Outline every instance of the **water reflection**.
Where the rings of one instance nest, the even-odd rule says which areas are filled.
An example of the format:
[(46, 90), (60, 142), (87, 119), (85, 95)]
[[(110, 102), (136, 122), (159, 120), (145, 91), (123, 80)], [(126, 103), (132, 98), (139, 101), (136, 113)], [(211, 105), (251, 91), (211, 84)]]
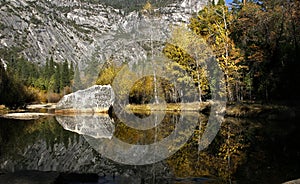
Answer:
[(60, 123), (65, 130), (67, 130), (80, 134), (89, 136), (97, 139), (100, 138), (106, 138), (111, 139), (113, 135), (115, 129), (113, 121), (109, 116), (108, 114), (99, 114), (95, 115), (91, 114), (93, 115), (82, 115), (62, 116), (56, 116), (56, 120)]
[[(115, 180), (111, 183), (123, 183), (120, 181), (127, 181), (130, 183), (141, 183), (142, 180), (148, 180), (152, 181), (152, 175), (148, 173), (155, 173), (155, 178), (159, 179), (172, 177), (165, 162), (162, 162), (148, 166), (140, 167), (139, 168), (122, 165), (107, 159), (95, 151), (87, 142), (83, 136), (71, 131), (64, 130), (62, 126), (58, 123), (54, 117), (48, 117), (37, 120), (24, 121), (16, 120), (0, 119), (0, 173), (12, 173), (20, 171), (28, 171), (28, 175), (35, 174), (30, 171), (51, 171), (63, 173), (59, 175), (64, 177), (64, 173), (75, 173), (79, 174), (94, 173), (99, 176), (99, 181), (108, 180)], [(63, 180), (70, 180), (68, 178), (63, 177)], [(76, 181), (72, 180), (72, 182), (77, 183), (81, 180)], [(3, 181), (0, 174), (0, 183)], [(99, 138), (103, 140), (108, 138)]]
[[(146, 118), (148, 125), (153, 124), (151, 129), (143, 130), (137, 130), (131, 127), (128, 127), (126, 123), (116, 118), (116, 129), (115, 131), (114, 120), (107, 115), (87, 115), (65, 116), (57, 116), (56, 118), (61, 125), (66, 129), (83, 135), (87, 142), (98, 152), (102, 155), (110, 159), (119, 163), (134, 165), (140, 165), (151, 164), (165, 159), (173, 154), (185, 144), (193, 133), (199, 119), (199, 113), (173, 114), (170, 113), (161, 120), (161, 113), (154, 113), (152, 118)], [(110, 138), (108, 139), (102, 139), (104, 138)], [(116, 132), (114, 136), (114, 131)]]
[[(86, 139), (93, 147), (97, 151), (107, 157), (117, 162), (126, 164), (135, 165), (140, 165), (151, 164), (165, 159), (174, 153), (183, 146), (194, 132), (195, 124), (197, 124), (198, 118), (197, 113), (187, 116), (181, 115), (180, 117), (174, 118), (175, 122), (171, 122), (171, 124), (176, 125), (173, 130), (169, 128), (161, 129), (160, 127), (166, 126), (165, 123), (170, 124), (170, 120), (166, 118), (161, 122), (159, 126), (146, 131), (149, 137), (139, 136), (140, 134), (134, 134), (133, 129), (128, 128), (125, 135), (117, 135), (110, 140), (88, 138)], [(123, 137), (125, 136), (132, 140), (132, 136), (137, 136), (135, 138), (139, 144), (128, 143), (118, 138), (119, 137)], [(119, 122), (125, 126), (124, 122)], [(159, 124), (154, 121), (153, 124)], [(153, 143), (146, 144), (151, 141)], [(141, 133), (141, 130), (136, 131)], [(174, 114), (173, 114), (173, 116), (179, 116)], [(155, 140), (150, 141), (151, 138)]]
[[(116, 163), (98, 153), (98, 149), (116, 151), (120, 148), (114, 148), (111, 144), (101, 148), (100, 144), (115, 138), (130, 145), (122, 148), (128, 150), (128, 159), (133, 162), (134, 156), (129, 157), (129, 154), (135, 154), (140, 151), (131, 145), (149, 145), (163, 140), (174, 132), (180, 136), (176, 140), (181, 141), (180, 135), (184, 136), (184, 131), (176, 131), (176, 125), (182, 116), (176, 114), (166, 114), (164, 120), (155, 128), (147, 130), (136, 130), (127, 126), (115, 117), (111, 118), (109, 122), (104, 119), (103, 125), (92, 125), (102, 131), (108, 138), (96, 138), (95, 133), (86, 130), (87, 124), (93, 122), (91, 119), (87, 118), (86, 124), (74, 127), (75, 117), (69, 119), (67, 128), (74, 130), (83, 130), (81, 135), (72, 131), (67, 131), (52, 117), (44, 118), (37, 120), (27, 121), (0, 119), (0, 173), (13, 172), (20, 170), (32, 170), (74, 173), (95, 173), (103, 179), (118, 181), (134, 178), (135, 183), (202, 183), (229, 183), (235, 181), (239, 183), (279, 183), (300, 177), (300, 136), (300, 129), (298, 121), (272, 121), (226, 118), (213, 142), (206, 149), (199, 151), (199, 143), (208, 125), (207, 117), (203, 115), (192, 116), (186, 115), (183, 127), (189, 128), (189, 120), (196, 119), (197, 125), (193, 134), (186, 144), (173, 155), (167, 159), (157, 163), (144, 166), (130, 166)], [(98, 147), (92, 148), (90, 142), (95, 141)], [(154, 150), (148, 154), (156, 154)], [(167, 148), (172, 151), (172, 145)]]

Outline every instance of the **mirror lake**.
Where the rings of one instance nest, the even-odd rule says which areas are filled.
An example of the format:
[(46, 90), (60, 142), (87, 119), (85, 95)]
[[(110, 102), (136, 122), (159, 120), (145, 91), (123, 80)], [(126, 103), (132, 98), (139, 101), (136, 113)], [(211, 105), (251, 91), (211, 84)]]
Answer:
[[(152, 120), (148, 114), (135, 114), (142, 119), (147, 119), (150, 124), (157, 125), (143, 130), (134, 129), (114, 115), (84, 115), (62, 116), (47, 116), (34, 120), (26, 120), (0, 119), (0, 176), (0, 180), (15, 179), (27, 180), (44, 183), (154, 183), (280, 183), (300, 177), (300, 133), (300, 127), (296, 120), (272, 120), (237, 118), (225, 117), (215, 138), (206, 148), (202, 149), (204, 132), (208, 125), (208, 116), (198, 113), (169, 113), (161, 114), (157, 112)], [(113, 160), (120, 159), (118, 155), (110, 155), (109, 150), (117, 150), (111, 140), (116, 139), (131, 145), (149, 145), (163, 140), (175, 132), (174, 144), (187, 134), (183, 129), (189, 129), (190, 123), (185, 123), (186, 127), (177, 131), (176, 127), (182, 119), (185, 122), (196, 121), (194, 130), (186, 143), (165, 159), (155, 160), (156, 163), (137, 165), (123, 164)], [(139, 149), (128, 152), (123, 159), (135, 160)], [(154, 121), (158, 117), (163, 118), (158, 126)], [(156, 147), (150, 152), (150, 157), (156, 153)], [(172, 150), (172, 146), (168, 145), (165, 149)], [(142, 161), (147, 157), (141, 157)]]

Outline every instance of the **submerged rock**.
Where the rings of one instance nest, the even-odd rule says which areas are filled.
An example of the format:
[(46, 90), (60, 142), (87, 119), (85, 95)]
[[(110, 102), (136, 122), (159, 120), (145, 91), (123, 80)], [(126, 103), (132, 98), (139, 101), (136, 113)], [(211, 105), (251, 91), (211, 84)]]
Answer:
[(114, 99), (114, 92), (111, 86), (109, 85), (95, 85), (91, 87), (86, 89), (77, 91), (68, 95), (65, 95), (58, 103), (56, 107), (56, 113), (72, 113), (77, 112), (75, 113), (82, 112), (108, 112), (109, 108), (113, 105)]

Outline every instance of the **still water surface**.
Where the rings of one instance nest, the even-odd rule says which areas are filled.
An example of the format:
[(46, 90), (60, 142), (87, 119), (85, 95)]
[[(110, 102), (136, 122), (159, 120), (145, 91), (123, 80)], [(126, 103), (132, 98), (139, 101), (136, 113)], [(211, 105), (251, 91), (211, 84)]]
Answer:
[[(195, 128), (185, 145), (171, 156), (154, 164), (143, 165), (139, 166), (122, 164), (116, 161), (118, 154), (106, 150), (117, 150), (113, 144), (109, 145), (109, 141), (115, 138), (129, 144), (140, 145), (148, 145), (162, 140), (172, 134), (183, 116), (175, 113), (166, 113), (159, 123), (145, 130), (137, 130), (115, 117), (99, 115), (46, 117), (30, 121), (0, 119), (0, 173), (8, 173), (32, 171), (55, 171), (59, 176), (57, 180), (64, 183), (187, 183), (280, 183), (300, 177), (300, 126), (296, 120), (269, 121), (254, 119), (248, 119), (226, 118), (212, 143), (205, 150), (200, 150), (201, 144), (201, 138), (207, 125), (207, 116), (193, 113), (185, 115), (185, 121), (198, 121)], [(180, 141), (188, 132), (177, 130), (175, 143)], [(128, 154), (136, 154), (139, 150), (127, 153), (125, 159), (133, 160), (137, 158)], [(147, 114), (138, 114), (142, 118), (148, 118)], [(156, 122), (150, 118), (148, 122)], [(156, 150), (152, 150), (151, 154), (155, 154)], [(168, 149), (174, 149), (169, 144)], [(186, 130), (190, 124), (186, 123)], [(158, 114), (154, 117), (162, 117)]]

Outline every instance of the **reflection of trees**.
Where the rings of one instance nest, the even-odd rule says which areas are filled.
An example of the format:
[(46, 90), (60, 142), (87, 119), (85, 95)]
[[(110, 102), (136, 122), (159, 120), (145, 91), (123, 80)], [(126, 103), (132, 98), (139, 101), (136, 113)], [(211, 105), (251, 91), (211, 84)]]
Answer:
[[(175, 114), (167, 113), (164, 118), (162, 122), (154, 128), (153, 128), (146, 130), (140, 130), (129, 127), (117, 118), (115, 116), (114, 120), (116, 124), (115, 126), (115, 130), (114, 135), (119, 139), (127, 143), (134, 144), (146, 145), (151, 144), (155, 142), (158, 142), (169, 135), (174, 130), (176, 122), (178, 122), (180, 117), (180, 114)], [(138, 115), (143, 117), (143, 114)]]
[(202, 121), (199, 125), (192, 138), (184, 147), (171, 157), (169, 158), (168, 162), (173, 170), (174, 174), (178, 177), (201, 177), (206, 176), (219, 178), (221, 183), (230, 182), (232, 177), (236, 172), (239, 166), (245, 162), (246, 156), (245, 148), (249, 146), (244, 133), (245, 129), (242, 125), (241, 122), (236, 119), (227, 119), (222, 125), (220, 130), (218, 134), (214, 140), (209, 146), (209, 147), (202, 151), (198, 151), (199, 144), (199, 136), (202, 136), (207, 125), (207, 121), (206, 117), (201, 117)]
[(55, 144), (63, 143), (66, 148), (68, 148), (69, 143), (73, 143), (73, 142), (77, 141), (78, 135), (67, 131), (66, 131), (56, 122), (54, 118), (43, 118), (38, 120), (26, 121), (9, 120), (1, 121), (0, 119), (0, 141), (1, 149), (2, 153), (13, 154), (17, 154), (21, 153), (24, 149), (28, 148), (28, 145), (33, 145), (39, 141), (44, 140), (46, 141), (47, 147), (53, 149)]

